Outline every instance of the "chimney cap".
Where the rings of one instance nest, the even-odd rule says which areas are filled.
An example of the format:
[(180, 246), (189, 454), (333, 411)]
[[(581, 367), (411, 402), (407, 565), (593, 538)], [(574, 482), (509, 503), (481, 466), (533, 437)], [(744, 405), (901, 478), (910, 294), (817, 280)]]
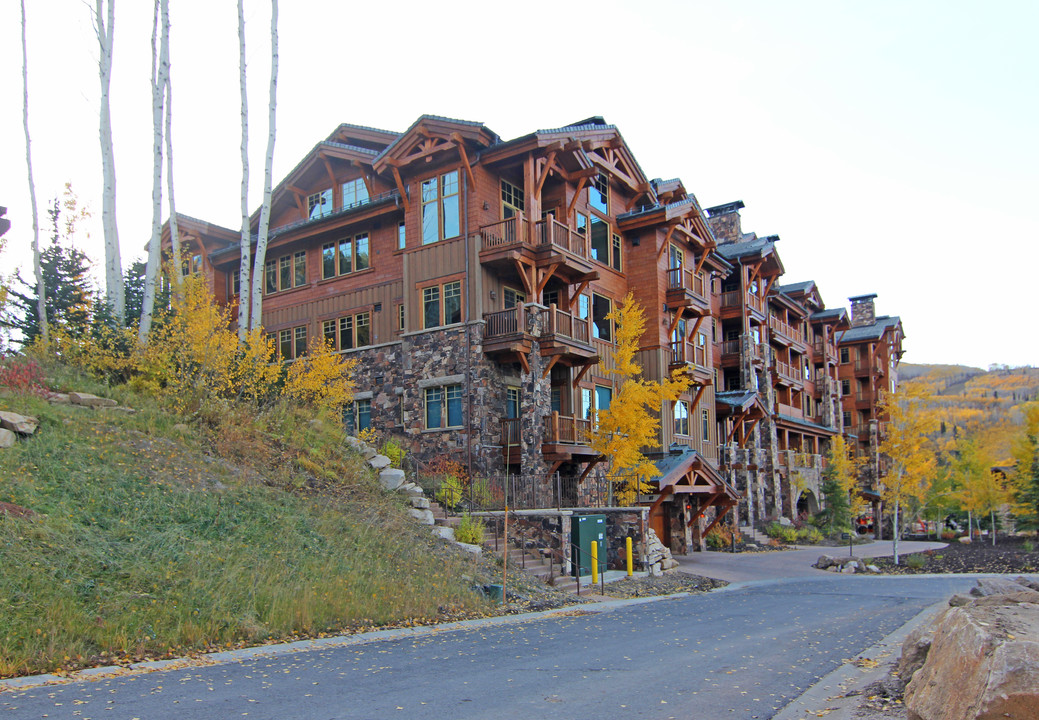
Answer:
[(849, 297), (849, 301), (854, 303), (855, 302), (870, 300), (876, 298), (878, 294), (874, 293), (870, 294)]
[(746, 207), (741, 199), (736, 201), (714, 206), (705, 209), (709, 217), (714, 217), (720, 215), (733, 213)]

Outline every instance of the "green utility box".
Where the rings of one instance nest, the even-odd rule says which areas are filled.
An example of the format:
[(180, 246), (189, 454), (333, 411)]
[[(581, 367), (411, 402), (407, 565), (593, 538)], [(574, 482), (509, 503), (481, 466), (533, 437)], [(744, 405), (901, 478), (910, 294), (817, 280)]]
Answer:
[(599, 573), (603, 572), (606, 566), (606, 515), (582, 515), (572, 517), (571, 544), (573, 575), (578, 576), (591, 574), (591, 542), (597, 542)]

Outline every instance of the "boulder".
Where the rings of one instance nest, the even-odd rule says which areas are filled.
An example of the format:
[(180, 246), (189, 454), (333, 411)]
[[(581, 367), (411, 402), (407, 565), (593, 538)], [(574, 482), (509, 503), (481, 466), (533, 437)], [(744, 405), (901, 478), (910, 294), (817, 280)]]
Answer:
[(35, 417), (27, 416), (7, 411), (0, 411), (0, 428), (8, 430), (23, 435), (32, 435), (38, 426), (38, 421)]
[(425, 495), (421, 487), (411, 482), (406, 482), (397, 489), (410, 497), (420, 497)]
[[(923, 666), (914, 674), (906, 689), (905, 703), (909, 720), (967, 720), (997, 718), (1036, 718), (1039, 705), (1039, 604), (1018, 601), (1016, 596), (986, 595), (963, 606), (947, 608), (935, 621), (933, 641)], [(1025, 589), (1025, 597), (1033, 591)]]
[(431, 529), (434, 535), (443, 539), (454, 542), (455, 540), (455, 535), (453, 527), (435, 525)]
[(1024, 587), (1019, 583), (1012, 580), (1001, 578), (986, 578), (979, 578), (976, 585), (970, 589), (970, 595), (978, 598), (993, 595), (1002, 595), (1014, 593), (1021, 591)]
[(957, 538), (957, 541), (962, 544), (970, 544), (972, 541), (970, 537), (965, 536)]
[(1033, 590), (1039, 591), (1039, 582), (1034, 581), (1022, 576), (1018, 576), (1020, 577), (1015, 578), (1015, 582)]
[(841, 568), (840, 573), (850, 573), (852, 574), (856, 572), (857, 564), (849, 563)]
[(901, 654), (896, 667), (896, 673), (904, 684), (908, 683), (917, 670), (923, 666), (934, 639), (934, 625), (924, 623), (912, 630), (903, 642)]
[(379, 454), (377, 454), (368, 459), (368, 463), (373, 469), (380, 470), (387, 468), (391, 465), (391, 460), (386, 456)]
[(418, 496), (412, 496), (409, 500), (411, 507), (418, 509), (429, 509), (430, 503), (428, 499), (424, 497)]
[(967, 595), (960, 594), (956, 594), (949, 598), (948, 603), (950, 607), (961, 607), (970, 603), (975, 599)]
[(816, 568), (824, 570), (827, 569), (835, 564), (835, 558), (829, 555), (821, 555), (818, 559), (816, 564)]
[(352, 436), (346, 436), (344, 440), (345, 444), (349, 447), (355, 450), (360, 450), (362, 445), (361, 441), (356, 438)]
[(866, 565), (866, 570), (871, 573), (880, 573), (880, 569), (878, 566), (870, 564), (871, 565)]
[(373, 458), (378, 454), (375, 449), (368, 446), (364, 446), (360, 448), (360, 452), (362, 456), (365, 460), (369, 460)]
[(472, 554), (477, 555), (482, 555), (483, 550), (480, 546), (464, 543), (456, 542), (455, 545), (460, 548)]
[(417, 509), (413, 508), (409, 510), (409, 515), (418, 522), (423, 525), (429, 525), (431, 526), (435, 524), (435, 519), (431, 511), (427, 509)]
[(379, 473), (379, 480), (385, 490), (390, 491), (398, 489), (404, 482), (405, 475), (403, 470), (391, 468), (386, 468)]
[(15, 433), (7, 429), (0, 429), (0, 448), (8, 448), (14, 446), (16, 441), (16, 437)]
[(788, 527), (793, 527), (793, 522), (788, 518), (781, 516), (778, 520), (778, 522), (781, 526)]
[(71, 401), (69, 395), (65, 393), (57, 393), (51, 392), (47, 397), (48, 401), (53, 404), (69, 404)]
[(107, 407), (114, 406), (118, 404), (115, 400), (100, 397), (86, 393), (73, 392), (69, 394), (69, 398), (72, 404), (90, 407)]

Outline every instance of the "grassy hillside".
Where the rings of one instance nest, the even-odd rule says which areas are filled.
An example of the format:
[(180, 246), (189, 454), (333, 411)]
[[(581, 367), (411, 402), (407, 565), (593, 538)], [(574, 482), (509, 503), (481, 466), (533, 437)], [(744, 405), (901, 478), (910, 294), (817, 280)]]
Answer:
[(39, 430), (0, 453), (0, 500), (10, 512), (0, 514), (0, 677), (111, 661), (175, 656), (195, 651), (386, 624), (405, 624), (480, 610), (483, 601), (472, 591), (473, 560), (434, 540), (408, 518), (402, 500), (383, 492), (362, 460), (343, 445), (341, 431), (331, 424), (288, 413), (276, 429), (229, 405), (213, 404), (184, 418), (169, 414), (123, 387), (111, 390), (82, 379), (51, 380), (55, 389), (76, 389), (113, 396), (136, 413), (51, 404), (40, 397), (0, 390), (0, 408), (40, 418)]

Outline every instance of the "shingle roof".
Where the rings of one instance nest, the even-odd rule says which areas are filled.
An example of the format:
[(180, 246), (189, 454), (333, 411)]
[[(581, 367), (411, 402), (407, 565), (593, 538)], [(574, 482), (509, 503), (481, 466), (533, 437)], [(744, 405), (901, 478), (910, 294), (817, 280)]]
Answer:
[(777, 291), (781, 293), (787, 294), (799, 292), (805, 292), (811, 289), (816, 284), (813, 280), (786, 284), (777, 286)]
[(726, 243), (718, 245), (717, 252), (727, 259), (731, 260), (750, 255), (758, 255), (762, 256), (770, 254), (774, 251), (774, 239), (755, 237), (754, 239), (733, 243)]
[(830, 432), (836, 432), (835, 428), (819, 424), (779, 413), (777, 413), (776, 417), (786, 422), (810, 428), (812, 429)]
[(841, 343), (878, 339), (885, 333), (887, 329), (897, 326), (901, 322), (899, 316), (886, 316), (878, 318), (876, 322), (870, 325), (853, 327), (844, 333), (840, 338)]
[(725, 391), (716, 393), (715, 398), (716, 402), (720, 402), (733, 407), (744, 408), (757, 397), (757, 393), (753, 391), (736, 390), (738, 391)]

